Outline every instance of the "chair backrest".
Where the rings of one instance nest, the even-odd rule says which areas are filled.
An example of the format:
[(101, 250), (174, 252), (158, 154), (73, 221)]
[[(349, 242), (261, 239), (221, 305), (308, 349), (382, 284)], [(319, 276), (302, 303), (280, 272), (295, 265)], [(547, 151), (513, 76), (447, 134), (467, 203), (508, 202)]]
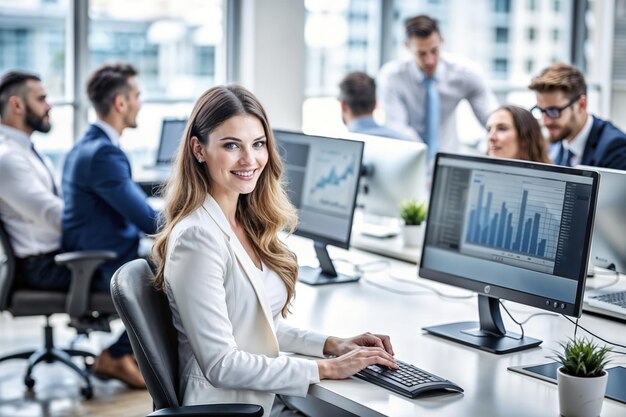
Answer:
[(177, 393), (178, 385), (178, 351), (177, 334), (172, 322), (171, 312), (166, 295), (153, 287), (152, 282), (154, 275), (145, 259), (138, 259), (127, 263), (118, 269), (111, 280), (111, 293), (115, 307), (126, 329), (140, 369), (144, 377), (149, 392), (152, 397), (156, 409), (179, 406), (179, 401)]
[(0, 221), (0, 312), (8, 309), (9, 300), (15, 277), (15, 258), (8, 234), (7, 234), (3, 224)]

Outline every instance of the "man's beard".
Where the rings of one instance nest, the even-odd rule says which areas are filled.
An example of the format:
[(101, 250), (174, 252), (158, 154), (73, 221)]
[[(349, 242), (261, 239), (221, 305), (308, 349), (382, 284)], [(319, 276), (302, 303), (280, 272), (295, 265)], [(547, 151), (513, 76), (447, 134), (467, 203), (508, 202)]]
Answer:
[(26, 114), (25, 121), (26, 125), (35, 131), (39, 131), (40, 132), (45, 133), (49, 132), (51, 128), (51, 124), (49, 122), (45, 122), (44, 119), (46, 115), (39, 116), (29, 107), (31, 106), (26, 105)]
[(568, 127), (569, 128), (564, 128), (560, 130), (558, 136), (554, 137), (553, 138), (551, 134), (549, 137), (550, 143), (554, 144), (559, 142), (570, 136), (572, 132), (572, 129)]

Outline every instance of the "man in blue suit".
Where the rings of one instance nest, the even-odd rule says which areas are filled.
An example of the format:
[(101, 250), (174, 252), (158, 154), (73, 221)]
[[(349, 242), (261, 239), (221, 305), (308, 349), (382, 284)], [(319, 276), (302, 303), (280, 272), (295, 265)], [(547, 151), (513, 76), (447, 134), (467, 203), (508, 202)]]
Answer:
[[(141, 233), (154, 234), (157, 228), (157, 213), (146, 203), (146, 196), (132, 180), (130, 165), (125, 153), (119, 148), (119, 138), (126, 127), (136, 127), (136, 118), (141, 106), (139, 98), (140, 92), (136, 78), (137, 70), (129, 64), (109, 64), (99, 68), (90, 76), (87, 86), (87, 93), (96, 111), (97, 119), (68, 154), (64, 166), (62, 182), (63, 197), (65, 204), (62, 222), (63, 230), (63, 250), (108, 250), (116, 252), (118, 257), (101, 268), (102, 278), (94, 284), (94, 290), (108, 291), (110, 279), (118, 267), (136, 257)], [(112, 364), (124, 365), (124, 378), (130, 385), (141, 386), (144, 382), (132, 356), (132, 349), (125, 332), (118, 343), (99, 356), (94, 366), (95, 373), (102, 369), (110, 369)]]
[(532, 109), (534, 116), (541, 120), (548, 131), (551, 144), (550, 156), (554, 163), (565, 166), (586, 165), (626, 170), (626, 134), (609, 122), (587, 113), (587, 86), (582, 73), (576, 68), (570, 65), (558, 63), (547, 68), (532, 80), (528, 88), (536, 92), (537, 105)]

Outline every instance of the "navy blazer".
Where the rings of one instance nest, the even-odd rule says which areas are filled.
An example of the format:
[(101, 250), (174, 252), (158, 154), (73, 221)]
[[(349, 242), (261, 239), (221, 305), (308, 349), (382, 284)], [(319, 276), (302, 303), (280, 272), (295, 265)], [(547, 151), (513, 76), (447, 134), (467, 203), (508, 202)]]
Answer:
[(602, 167), (626, 170), (626, 134), (609, 122), (593, 116), (593, 124), (587, 140), (581, 161), (582, 165)]
[(146, 194), (132, 181), (130, 164), (124, 152), (112, 143), (103, 130), (93, 124), (81, 140), (72, 149), (65, 160), (62, 179), (63, 196), (65, 204), (62, 222), (63, 230), (62, 246), (65, 251), (84, 250), (110, 250), (117, 253), (118, 259), (105, 263), (101, 268), (104, 273), (111, 276), (119, 266), (137, 257), (137, 252), (140, 236), (140, 230), (148, 234), (155, 234), (157, 214), (146, 202)]

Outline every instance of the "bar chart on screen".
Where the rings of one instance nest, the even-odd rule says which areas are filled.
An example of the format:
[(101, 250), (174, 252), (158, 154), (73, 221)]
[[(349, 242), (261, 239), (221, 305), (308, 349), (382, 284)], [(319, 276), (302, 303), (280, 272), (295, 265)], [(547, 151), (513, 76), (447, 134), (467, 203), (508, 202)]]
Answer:
[(468, 193), (468, 204), (466, 209), (462, 243), (465, 251), (479, 252), (494, 260), (522, 264), (526, 267), (547, 271), (553, 268), (558, 246), (559, 235), (565, 192), (565, 182), (533, 177), (524, 178), (504, 175), (500, 173), (478, 172), (472, 177)]

